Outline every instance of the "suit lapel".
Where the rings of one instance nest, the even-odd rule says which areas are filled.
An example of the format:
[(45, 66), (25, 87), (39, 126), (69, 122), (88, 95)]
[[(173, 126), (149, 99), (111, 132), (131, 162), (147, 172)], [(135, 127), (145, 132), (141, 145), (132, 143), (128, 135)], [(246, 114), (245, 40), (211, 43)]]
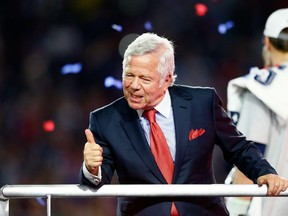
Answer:
[(190, 127), (191, 127), (191, 122), (188, 120), (191, 119), (193, 103), (193, 99), (191, 95), (177, 89), (177, 87), (172, 87), (170, 90), (171, 100), (173, 111), (176, 139), (176, 151), (175, 164), (173, 180), (174, 181), (177, 176), (177, 172), (178, 173), (182, 163), (182, 161), (185, 155), (187, 146), (189, 142), (188, 136)]
[[(139, 156), (142, 160), (155, 176), (162, 183), (166, 183), (166, 182), (159, 169), (156, 163), (152, 154), (148, 143), (145, 137), (144, 132), (140, 123), (139, 116), (138, 118), (137, 112), (128, 107), (128, 112), (124, 114), (125, 116), (123, 119), (120, 123), (125, 132), (130, 143)], [(131, 133), (131, 131), (135, 131), (135, 127), (137, 132), (138, 133)]]

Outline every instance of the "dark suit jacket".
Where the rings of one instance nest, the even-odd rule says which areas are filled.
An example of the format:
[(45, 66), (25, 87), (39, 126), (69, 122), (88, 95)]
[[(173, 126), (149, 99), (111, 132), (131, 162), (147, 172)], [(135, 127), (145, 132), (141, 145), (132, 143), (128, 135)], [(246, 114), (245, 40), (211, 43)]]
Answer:
[[(212, 166), (212, 157), (214, 145), (219, 145), (223, 152), (224, 157), (230, 164), (235, 164), (251, 179), (255, 182), (258, 177), (265, 174), (276, 172), (262, 156), (252, 142), (246, 140), (244, 136), (234, 126), (221, 105), (221, 101), (213, 88), (204, 88), (175, 85), (169, 88), (173, 109), (176, 137), (176, 154), (173, 184), (216, 184)], [(109, 183), (116, 168), (119, 184), (167, 184), (157, 166), (145, 137), (136, 111), (130, 108), (123, 97), (106, 106), (90, 113), (90, 128), (94, 135), (96, 142), (102, 146), (104, 159), (102, 166), (102, 183), (96, 186), (92, 184), (81, 174), (81, 183), (96, 188)], [(117, 215), (165, 216), (169, 215), (172, 200), (174, 201), (181, 216), (188, 215), (228, 215), (221, 197), (176, 197), (172, 198), (150, 197), (123, 197), (118, 200)], [(206, 132), (195, 139), (189, 140), (189, 130), (204, 128)]]

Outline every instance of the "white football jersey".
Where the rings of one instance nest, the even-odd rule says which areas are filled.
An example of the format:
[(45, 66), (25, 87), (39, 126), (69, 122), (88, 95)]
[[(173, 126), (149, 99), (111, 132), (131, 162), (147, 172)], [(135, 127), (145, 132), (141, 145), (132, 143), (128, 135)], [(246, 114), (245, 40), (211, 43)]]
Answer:
[[(253, 67), (248, 75), (234, 79), (229, 82), (227, 91), (228, 95), (227, 109), (238, 129), (249, 139), (265, 145), (266, 149), (264, 155), (265, 157), (282, 177), (288, 178), (288, 97), (288, 63), (279, 66), (261, 69)], [(273, 216), (286, 215), (288, 211), (288, 198), (280, 197), (276, 198), (266, 197), (262, 199), (262, 215)], [(257, 211), (257, 208), (253, 208), (253, 200), (250, 209)], [(257, 215), (257, 212), (251, 212), (249, 215)]]

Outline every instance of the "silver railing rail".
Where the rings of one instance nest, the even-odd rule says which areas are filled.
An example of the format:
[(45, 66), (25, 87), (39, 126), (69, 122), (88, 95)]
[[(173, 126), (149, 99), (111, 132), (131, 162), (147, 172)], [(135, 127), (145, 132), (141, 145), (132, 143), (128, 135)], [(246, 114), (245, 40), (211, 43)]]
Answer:
[[(94, 189), (81, 185), (69, 184), (50, 185), (6, 185), (1, 188), (0, 201), (0, 216), (9, 216), (9, 199), (32, 198), (46, 198), (46, 202), (47, 216), (51, 216), (51, 198), (68, 198), (101, 197), (131, 197), (136, 196), (141, 197), (172, 196), (176, 197), (181, 196), (222, 196), (226, 197), (233, 196), (257, 196), (259, 197), (266, 196), (267, 188), (265, 185), (261, 187), (254, 185), (239, 185), (215, 184), (177, 185), (160, 185), (156, 184), (150, 185), (105, 185), (98, 189)], [(288, 190), (282, 193), (278, 196), (288, 196)]]

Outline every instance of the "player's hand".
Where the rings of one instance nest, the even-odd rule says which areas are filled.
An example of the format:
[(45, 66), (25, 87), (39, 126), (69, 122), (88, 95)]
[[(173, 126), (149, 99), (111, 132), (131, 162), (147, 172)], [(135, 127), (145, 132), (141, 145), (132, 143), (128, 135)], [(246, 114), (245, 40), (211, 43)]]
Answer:
[(288, 187), (288, 179), (283, 178), (280, 176), (272, 174), (268, 174), (266, 175), (260, 176), (257, 180), (257, 184), (260, 186), (264, 184), (266, 184), (268, 188), (267, 194), (270, 196), (276, 196), (280, 194), (280, 193), (285, 191)]
[(92, 132), (88, 129), (85, 130), (85, 136), (86, 134), (87, 141), (85, 144), (83, 153), (84, 159), (85, 164), (89, 172), (93, 174), (93, 175), (97, 175), (98, 173), (99, 167), (102, 163), (103, 159), (102, 155), (103, 151), (102, 147), (95, 142)]

